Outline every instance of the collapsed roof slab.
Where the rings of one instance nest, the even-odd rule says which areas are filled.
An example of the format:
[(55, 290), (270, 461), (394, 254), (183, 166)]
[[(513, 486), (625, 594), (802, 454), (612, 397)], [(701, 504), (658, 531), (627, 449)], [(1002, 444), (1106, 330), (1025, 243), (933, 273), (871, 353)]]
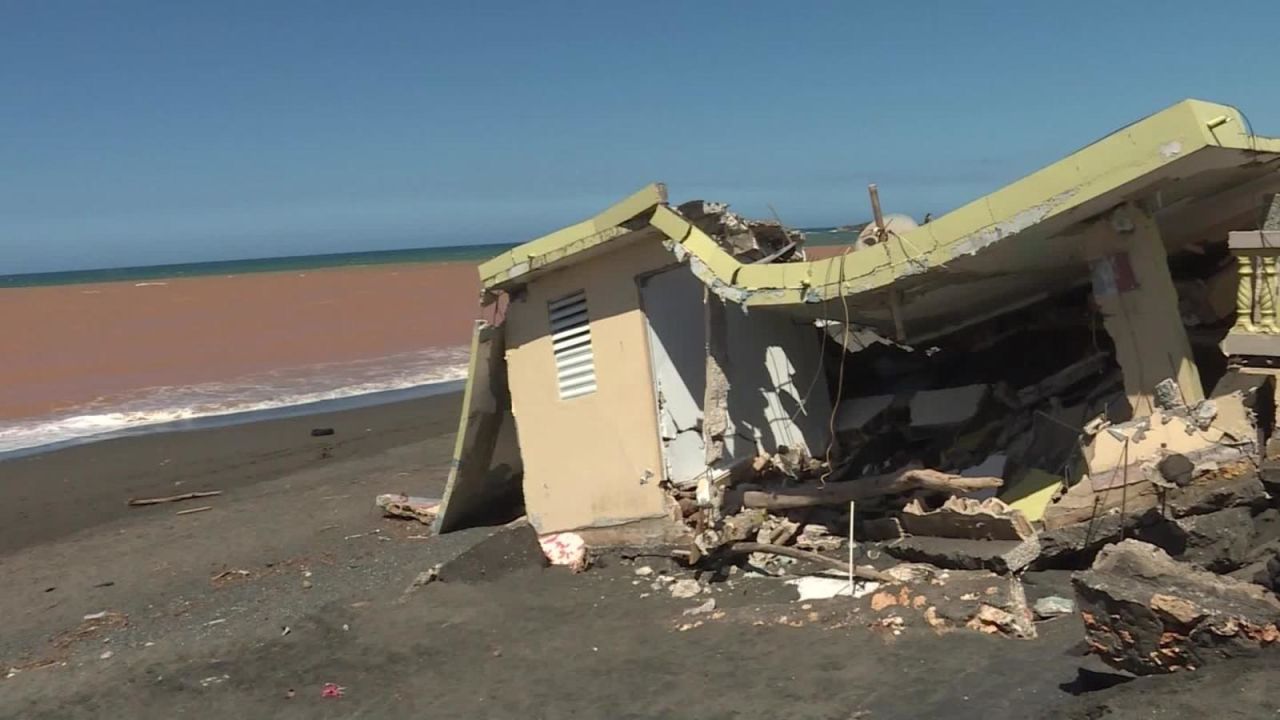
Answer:
[(1233, 107), (1188, 99), (1126, 127), (1034, 173), (917, 228), (891, 235), (887, 241), (834, 257), (802, 263), (744, 264), (726, 252), (711, 238), (666, 205), (666, 188), (653, 184), (589, 220), (514, 248), (479, 267), (486, 291), (521, 285), (533, 274), (576, 261), (581, 254), (605, 251), (610, 243), (637, 237), (633, 231), (647, 226), (659, 230), (678, 259), (687, 260), (698, 277), (719, 296), (747, 307), (771, 307), (807, 317), (839, 317), (847, 307), (850, 321), (895, 335), (894, 306), (908, 342), (1021, 306), (1088, 280), (1088, 261), (1082, 241), (1086, 222), (1123, 203), (1133, 203), (1153, 216), (1169, 249), (1251, 225), (1265, 193), (1280, 189), (1280, 140), (1252, 135), (1242, 114)]

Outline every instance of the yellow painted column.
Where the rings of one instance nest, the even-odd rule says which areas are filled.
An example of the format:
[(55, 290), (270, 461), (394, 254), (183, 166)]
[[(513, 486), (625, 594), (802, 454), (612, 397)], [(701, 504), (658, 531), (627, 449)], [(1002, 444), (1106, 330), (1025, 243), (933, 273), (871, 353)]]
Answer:
[(1259, 259), (1260, 271), (1255, 280), (1257, 291), (1260, 324), (1262, 332), (1272, 334), (1280, 333), (1280, 327), (1277, 327), (1276, 304), (1276, 258), (1268, 255), (1261, 255)]
[(1253, 256), (1240, 252), (1237, 256), (1239, 282), (1237, 290), (1237, 316), (1233, 331), (1250, 333), (1257, 332), (1258, 328), (1253, 319), (1254, 305), (1254, 261)]
[(1196, 403), (1204, 397), (1200, 379), (1178, 308), (1178, 297), (1169, 271), (1166, 252), (1154, 219), (1133, 205), (1125, 205), (1093, 224), (1086, 237), (1086, 253), (1092, 266), (1094, 298), (1104, 318), (1104, 326), (1115, 344), (1117, 360), (1122, 370), (1126, 394), (1134, 417), (1148, 415), (1155, 409), (1152, 397), (1155, 385), (1169, 377), (1177, 382), (1187, 403)]

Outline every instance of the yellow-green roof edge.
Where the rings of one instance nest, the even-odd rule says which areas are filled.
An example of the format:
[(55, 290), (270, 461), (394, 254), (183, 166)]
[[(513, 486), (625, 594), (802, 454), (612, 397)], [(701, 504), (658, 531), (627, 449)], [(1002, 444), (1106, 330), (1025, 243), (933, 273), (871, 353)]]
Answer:
[(836, 257), (800, 263), (744, 264), (722, 250), (714, 240), (666, 206), (666, 189), (661, 184), (652, 184), (592, 218), (521, 245), (480, 265), (479, 273), (487, 291), (514, 283), (527, 273), (569, 260), (572, 256), (632, 231), (621, 224), (653, 211), (647, 222), (662, 233), (677, 259), (688, 259), (694, 273), (721, 296), (748, 306), (793, 305), (812, 303), (881, 288), (904, 276), (918, 273), (981, 249), (1084, 204), (1204, 148), (1212, 147), (1280, 154), (1280, 139), (1252, 136), (1243, 114), (1231, 106), (1188, 99), (1117, 131), (1044, 168), (882, 244), (881, 252), (855, 252)]

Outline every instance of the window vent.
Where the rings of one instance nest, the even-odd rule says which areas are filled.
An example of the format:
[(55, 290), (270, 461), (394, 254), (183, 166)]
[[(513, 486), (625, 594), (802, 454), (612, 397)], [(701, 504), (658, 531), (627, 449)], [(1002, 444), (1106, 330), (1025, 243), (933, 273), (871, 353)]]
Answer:
[(560, 399), (568, 399), (593, 392), (597, 389), (585, 291), (580, 291), (549, 303), (548, 308), (553, 349), (555, 360)]

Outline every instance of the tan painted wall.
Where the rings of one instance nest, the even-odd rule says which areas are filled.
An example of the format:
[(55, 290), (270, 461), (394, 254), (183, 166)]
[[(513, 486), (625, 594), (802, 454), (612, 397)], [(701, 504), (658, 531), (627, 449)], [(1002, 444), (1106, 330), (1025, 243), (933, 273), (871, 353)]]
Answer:
[[(513, 300), (507, 312), (507, 357), (512, 403), (524, 465), (524, 490), (527, 513), (536, 530), (543, 533), (586, 527), (614, 525), (668, 514), (666, 499), (658, 484), (663, 475), (645, 322), (640, 308), (636, 275), (674, 263), (674, 259), (656, 238), (645, 238), (532, 281), (522, 299)], [(546, 303), (581, 289), (586, 295), (598, 389), (593, 393), (565, 400), (559, 399)], [(702, 322), (699, 307), (689, 321)]]

